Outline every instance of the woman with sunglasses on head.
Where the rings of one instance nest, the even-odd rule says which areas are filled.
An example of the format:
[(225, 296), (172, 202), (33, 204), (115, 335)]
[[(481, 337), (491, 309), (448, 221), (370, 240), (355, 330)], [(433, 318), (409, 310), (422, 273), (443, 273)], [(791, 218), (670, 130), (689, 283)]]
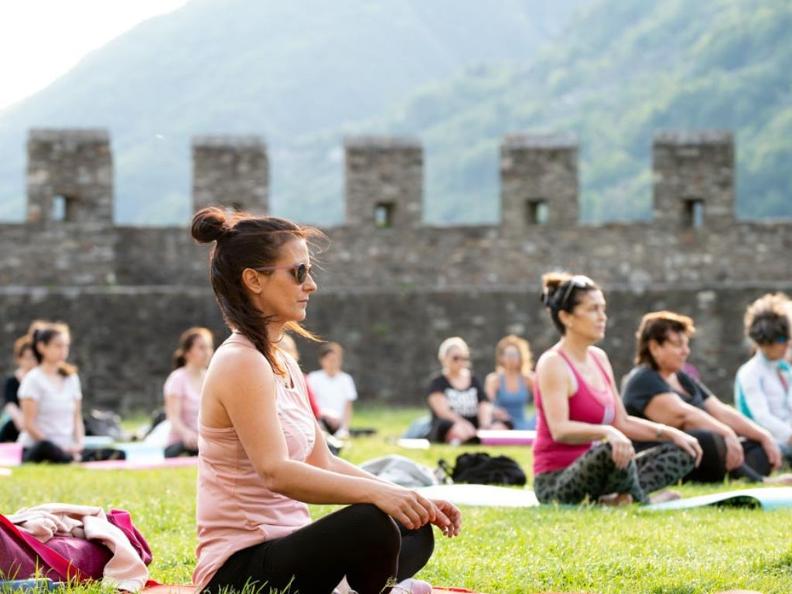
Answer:
[[(588, 500), (608, 503), (649, 502), (651, 493), (675, 483), (700, 461), (701, 451), (695, 439), (674, 428), (628, 416), (616, 391), (612, 368), (606, 354), (594, 345), (604, 338), (607, 318), (605, 297), (599, 287), (588, 277), (556, 273), (543, 275), (542, 300), (561, 336), (561, 340), (538, 360), (535, 397), (537, 410), (537, 436), (534, 446), (534, 489), (539, 501), (573, 504)], [(664, 442), (636, 456), (630, 439), (641, 440), (657, 439)], [(673, 497), (671, 493), (661, 493), (650, 500), (656, 501)]]
[(478, 429), (505, 429), (509, 428), (506, 424), (493, 420), (494, 408), (487, 396), (480, 382), (470, 371), (470, 354), (468, 346), (461, 337), (452, 337), (444, 340), (438, 349), (438, 358), (442, 366), (442, 373), (432, 380), (428, 390), (427, 401), (431, 412), (430, 441), (456, 444), (468, 442), (475, 439)]
[[(675, 427), (695, 437), (703, 450), (702, 464), (685, 476), (685, 480), (701, 482), (721, 482), (728, 473), (735, 478), (745, 478), (751, 481), (762, 482), (772, 469), (781, 465), (781, 455), (777, 445), (768, 432), (721, 401), (702, 383), (693, 379), (682, 370), (690, 353), (689, 340), (695, 332), (693, 319), (665, 310), (644, 315), (637, 331), (636, 366), (625, 379), (622, 397), (627, 411), (631, 414)], [(639, 449), (652, 444), (635, 444)]]
[(767, 294), (753, 302), (747, 309), (744, 320), (745, 332), (755, 348), (755, 355), (739, 368), (735, 381), (735, 403), (740, 412), (768, 431), (776, 441), (787, 464), (792, 465), (792, 367), (785, 359), (790, 340), (790, 320), (787, 314), (788, 298), (782, 294)]
[[(331, 454), (310, 408), (303, 375), (294, 359), (276, 347), (286, 329), (311, 338), (299, 323), (305, 319), (309, 299), (317, 287), (312, 276), (308, 242), (317, 232), (277, 217), (230, 214), (214, 207), (200, 210), (193, 218), (192, 236), (201, 243), (214, 243), (210, 259), (210, 275), (215, 297), (232, 334), (215, 352), (205, 378), (199, 421), (198, 491), (197, 508), (198, 538), (197, 565), (192, 578), (198, 591), (242, 590), (246, 586), (328, 594), (344, 579), (359, 594), (397, 592), (430, 593), (427, 583), (409, 579), (428, 561), (433, 549), (432, 523), (450, 537), (460, 533), (460, 512), (448, 502), (427, 499), (413, 491), (382, 481)], [(315, 521), (311, 521), (307, 504), (350, 504)]]
[(170, 423), (171, 428), (164, 454), (166, 458), (197, 455), (198, 447), (198, 416), (201, 392), (207, 368), (213, 352), (213, 335), (209, 329), (201, 327), (193, 327), (184, 331), (180, 337), (179, 345), (173, 355), (173, 370), (165, 382), (163, 390), (165, 401), (167, 419)]
[(71, 341), (69, 328), (65, 324), (55, 323), (36, 329), (32, 336), (32, 349), (38, 365), (25, 375), (18, 390), (18, 395), (23, 415), (23, 428), (18, 441), (23, 445), (23, 462), (42, 462), (67, 463), (81, 460), (84, 436), (84, 427), (81, 409), (82, 394), (80, 381), (75, 367), (67, 363)]

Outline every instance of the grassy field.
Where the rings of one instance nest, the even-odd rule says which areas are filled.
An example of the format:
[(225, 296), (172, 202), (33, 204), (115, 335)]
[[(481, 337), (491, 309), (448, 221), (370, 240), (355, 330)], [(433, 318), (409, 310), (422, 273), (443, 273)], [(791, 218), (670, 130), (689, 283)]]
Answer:
[[(656, 593), (693, 594), (740, 588), (780, 594), (792, 593), (792, 511), (763, 512), (754, 510), (704, 509), (659, 514), (643, 511), (637, 506), (616, 509), (595, 507), (560, 508), (548, 507), (519, 510), (501, 510), (490, 508), (463, 508), (463, 534), (455, 540), (438, 539), (435, 555), (419, 576), (437, 585), (459, 586), (490, 594), (559, 591), (610, 593)], [(152, 577), (162, 582), (181, 583), (189, 581), (194, 561), (195, 469), (181, 469), (148, 471), (87, 471), (79, 468), (45, 467), (15, 468), (12, 476), (0, 478), (0, 512), (11, 513), (21, 507), (55, 500), (128, 509), (153, 548)], [(457, 454), (471, 449), (440, 446), (421, 451), (401, 451), (393, 441), (420, 411), (368, 409), (359, 412), (355, 425), (379, 427), (377, 436), (357, 439), (342, 454), (354, 464), (389, 453), (402, 453), (434, 468), (441, 457), (452, 463)], [(496, 449), (518, 460), (527, 471), (531, 464), (530, 448), (500, 448)], [(696, 495), (729, 488), (725, 485), (679, 487), (684, 496)], [(315, 518), (334, 508), (315, 505), (313, 512)]]

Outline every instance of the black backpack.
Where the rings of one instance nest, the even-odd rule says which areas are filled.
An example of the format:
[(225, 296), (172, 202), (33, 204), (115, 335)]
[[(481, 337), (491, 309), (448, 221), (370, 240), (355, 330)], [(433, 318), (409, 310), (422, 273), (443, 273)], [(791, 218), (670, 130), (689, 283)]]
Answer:
[(525, 473), (514, 459), (502, 455), (493, 457), (486, 453), (480, 452), (478, 453), (464, 453), (457, 457), (453, 470), (448, 467), (448, 463), (444, 460), (440, 460), (439, 464), (452, 479), (456, 483), (515, 485), (524, 486), (527, 481)]

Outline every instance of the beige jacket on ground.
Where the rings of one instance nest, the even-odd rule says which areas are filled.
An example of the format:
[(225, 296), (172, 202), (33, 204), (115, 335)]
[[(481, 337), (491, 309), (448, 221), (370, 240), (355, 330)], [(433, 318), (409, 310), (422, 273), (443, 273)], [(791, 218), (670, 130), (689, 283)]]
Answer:
[(97, 507), (58, 503), (50, 503), (22, 509), (7, 519), (45, 544), (53, 536), (70, 536), (98, 541), (107, 546), (113, 555), (104, 568), (102, 584), (121, 590), (137, 592), (142, 589), (149, 577), (147, 568), (123, 532), (117, 527), (109, 522), (103, 510)]

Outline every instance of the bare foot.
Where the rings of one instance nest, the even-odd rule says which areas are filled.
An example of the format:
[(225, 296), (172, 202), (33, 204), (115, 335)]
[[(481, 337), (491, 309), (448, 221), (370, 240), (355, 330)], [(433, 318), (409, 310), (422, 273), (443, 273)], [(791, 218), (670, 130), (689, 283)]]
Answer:
[(649, 499), (649, 503), (652, 504), (662, 503), (677, 500), (682, 498), (681, 494), (675, 491), (668, 490), (664, 490), (654, 494), (650, 495)]
[(632, 496), (628, 493), (613, 493), (601, 496), (598, 500), (598, 504), (609, 506), (620, 506), (632, 504), (633, 500)]
[(398, 583), (392, 588), (391, 592), (395, 594), (432, 594), (432, 586), (424, 581), (410, 578)]
[(792, 485), (792, 473), (786, 473), (770, 477), (765, 477), (763, 481), (764, 485), (765, 484)]

